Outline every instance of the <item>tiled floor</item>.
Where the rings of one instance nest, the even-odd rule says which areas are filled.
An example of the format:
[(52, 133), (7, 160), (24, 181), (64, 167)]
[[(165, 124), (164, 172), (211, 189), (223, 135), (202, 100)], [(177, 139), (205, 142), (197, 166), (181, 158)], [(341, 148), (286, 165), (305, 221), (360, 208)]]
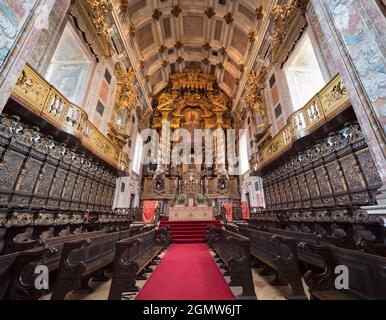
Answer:
[[(274, 280), (274, 276), (263, 276), (259, 275), (260, 269), (253, 269), (253, 274), (255, 289), (257, 296), (258, 300), (285, 300), (285, 296), (290, 294), (291, 290), (289, 286), (272, 286), (268, 283), (273, 280)], [(106, 282), (91, 282), (90, 286), (96, 290), (93, 293), (89, 294), (72, 293), (67, 296), (67, 300), (107, 300), (108, 297), (111, 280)], [(131, 300), (135, 298), (136, 294), (125, 294), (124, 297), (125, 300)], [(236, 287), (232, 287), (232, 292), (237, 295), (241, 293), (241, 288)], [(137, 286), (141, 288), (145, 285), (145, 281), (137, 281)], [(43, 297), (42, 296), (42, 300), (49, 300), (51, 295), (47, 295)], [(230, 281), (230, 277), (225, 277), (226, 281)], [(161, 259), (165, 253), (166, 252), (162, 253)], [(152, 267), (155, 271), (156, 266)], [(210, 253), (214, 256), (213, 252)]]

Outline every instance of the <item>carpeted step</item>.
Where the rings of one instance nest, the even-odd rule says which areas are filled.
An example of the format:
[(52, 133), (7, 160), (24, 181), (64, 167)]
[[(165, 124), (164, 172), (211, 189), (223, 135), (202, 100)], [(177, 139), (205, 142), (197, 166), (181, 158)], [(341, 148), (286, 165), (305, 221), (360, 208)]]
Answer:
[(174, 225), (162, 226), (161, 224), (161, 227), (176, 228), (206, 228), (209, 226), (207, 225)]
[(203, 220), (189, 221), (185, 220), (183, 221), (162, 221), (162, 223), (170, 223), (174, 224), (193, 223), (191, 224), (196, 223), (221, 223), (221, 221), (219, 220)]
[(170, 226), (169, 231), (188, 231), (197, 230), (202, 231), (206, 231), (209, 229), (206, 227), (201, 227), (197, 228), (189, 227), (171, 227)]
[(206, 231), (194, 230), (175, 230), (172, 232), (174, 235), (185, 234), (204, 234), (205, 232)]
[(175, 221), (177, 222), (169, 221), (162, 221), (160, 225), (162, 227), (168, 227), (169, 231), (173, 236), (171, 240), (172, 243), (206, 243), (205, 234), (208, 230), (208, 226), (211, 225), (218, 227), (221, 227), (221, 223), (217, 219), (212, 221)]
[(179, 235), (173, 235), (173, 237), (174, 239), (179, 238), (179, 239), (188, 238), (200, 238), (205, 239), (205, 237), (201, 234), (181, 234)]
[(201, 240), (202, 239), (190, 239), (184, 240), (186, 239), (180, 239), (182, 240), (177, 239), (172, 242), (174, 244), (189, 244), (200, 243), (204, 244), (206, 242), (205, 239)]

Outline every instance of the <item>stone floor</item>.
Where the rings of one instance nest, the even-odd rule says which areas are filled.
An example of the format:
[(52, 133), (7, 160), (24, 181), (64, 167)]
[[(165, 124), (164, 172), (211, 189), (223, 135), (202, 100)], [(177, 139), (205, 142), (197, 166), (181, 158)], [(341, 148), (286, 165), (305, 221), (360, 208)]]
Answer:
[[(268, 283), (274, 279), (274, 276), (263, 276), (259, 275), (260, 269), (252, 269), (255, 289), (258, 300), (285, 300), (285, 296), (290, 294), (291, 290), (289, 286), (273, 286)], [(111, 280), (106, 282), (95, 282), (91, 281), (90, 286), (96, 290), (90, 294), (72, 293), (67, 296), (67, 300), (107, 300), (108, 297)], [(124, 294), (123, 300), (135, 300), (136, 294)], [(241, 287), (231, 287), (233, 294), (236, 296), (241, 293)], [(137, 285), (140, 289), (145, 285), (146, 281), (137, 281)], [(43, 300), (49, 300), (51, 295), (46, 295), (40, 299)], [(231, 281), (229, 277), (224, 277), (227, 282)], [(160, 257), (162, 258), (167, 252), (163, 252)], [(157, 266), (153, 266), (153, 270), (155, 270)], [(214, 256), (214, 252), (210, 253)], [(152, 274), (148, 274), (149, 278)], [(225, 273), (225, 270), (221, 271)]]

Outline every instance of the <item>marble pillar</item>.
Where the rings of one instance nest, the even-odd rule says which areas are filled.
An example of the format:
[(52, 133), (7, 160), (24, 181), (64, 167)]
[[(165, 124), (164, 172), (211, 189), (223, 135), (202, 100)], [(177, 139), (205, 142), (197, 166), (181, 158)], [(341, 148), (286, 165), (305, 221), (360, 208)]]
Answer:
[[(5, 105), (20, 74), (43, 30), (49, 28), (49, 16), (57, 0), (22, 0), (9, 2), (0, 0), (0, 72), (0, 114)], [(67, 11), (70, 1), (62, 1), (64, 5), (61, 9)]]
[(385, 142), (386, 128), (386, 67), (385, 63), (386, 21), (376, 1), (346, 0), (312, 0), (316, 15), (326, 39), (328, 39), (329, 50), (338, 70), (343, 78), (355, 112), (362, 128), (383, 183), (384, 184), (377, 202), (381, 205), (386, 205), (386, 146)]

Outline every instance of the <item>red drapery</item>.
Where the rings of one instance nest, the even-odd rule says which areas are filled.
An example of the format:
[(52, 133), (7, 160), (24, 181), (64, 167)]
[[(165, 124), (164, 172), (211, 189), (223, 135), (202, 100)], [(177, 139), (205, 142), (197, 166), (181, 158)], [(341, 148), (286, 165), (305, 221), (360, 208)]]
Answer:
[(233, 208), (232, 202), (229, 202), (224, 204), (224, 209), (225, 207), (226, 213), (227, 221), (231, 222), (233, 219), (232, 207)]
[(144, 201), (143, 206), (143, 210), (142, 214), (143, 218), (143, 221), (147, 223), (150, 223), (154, 222), (155, 218), (155, 212), (157, 204), (157, 201)]
[(243, 219), (245, 220), (249, 220), (250, 218), (250, 214), (248, 202), (242, 202), (242, 211)]

